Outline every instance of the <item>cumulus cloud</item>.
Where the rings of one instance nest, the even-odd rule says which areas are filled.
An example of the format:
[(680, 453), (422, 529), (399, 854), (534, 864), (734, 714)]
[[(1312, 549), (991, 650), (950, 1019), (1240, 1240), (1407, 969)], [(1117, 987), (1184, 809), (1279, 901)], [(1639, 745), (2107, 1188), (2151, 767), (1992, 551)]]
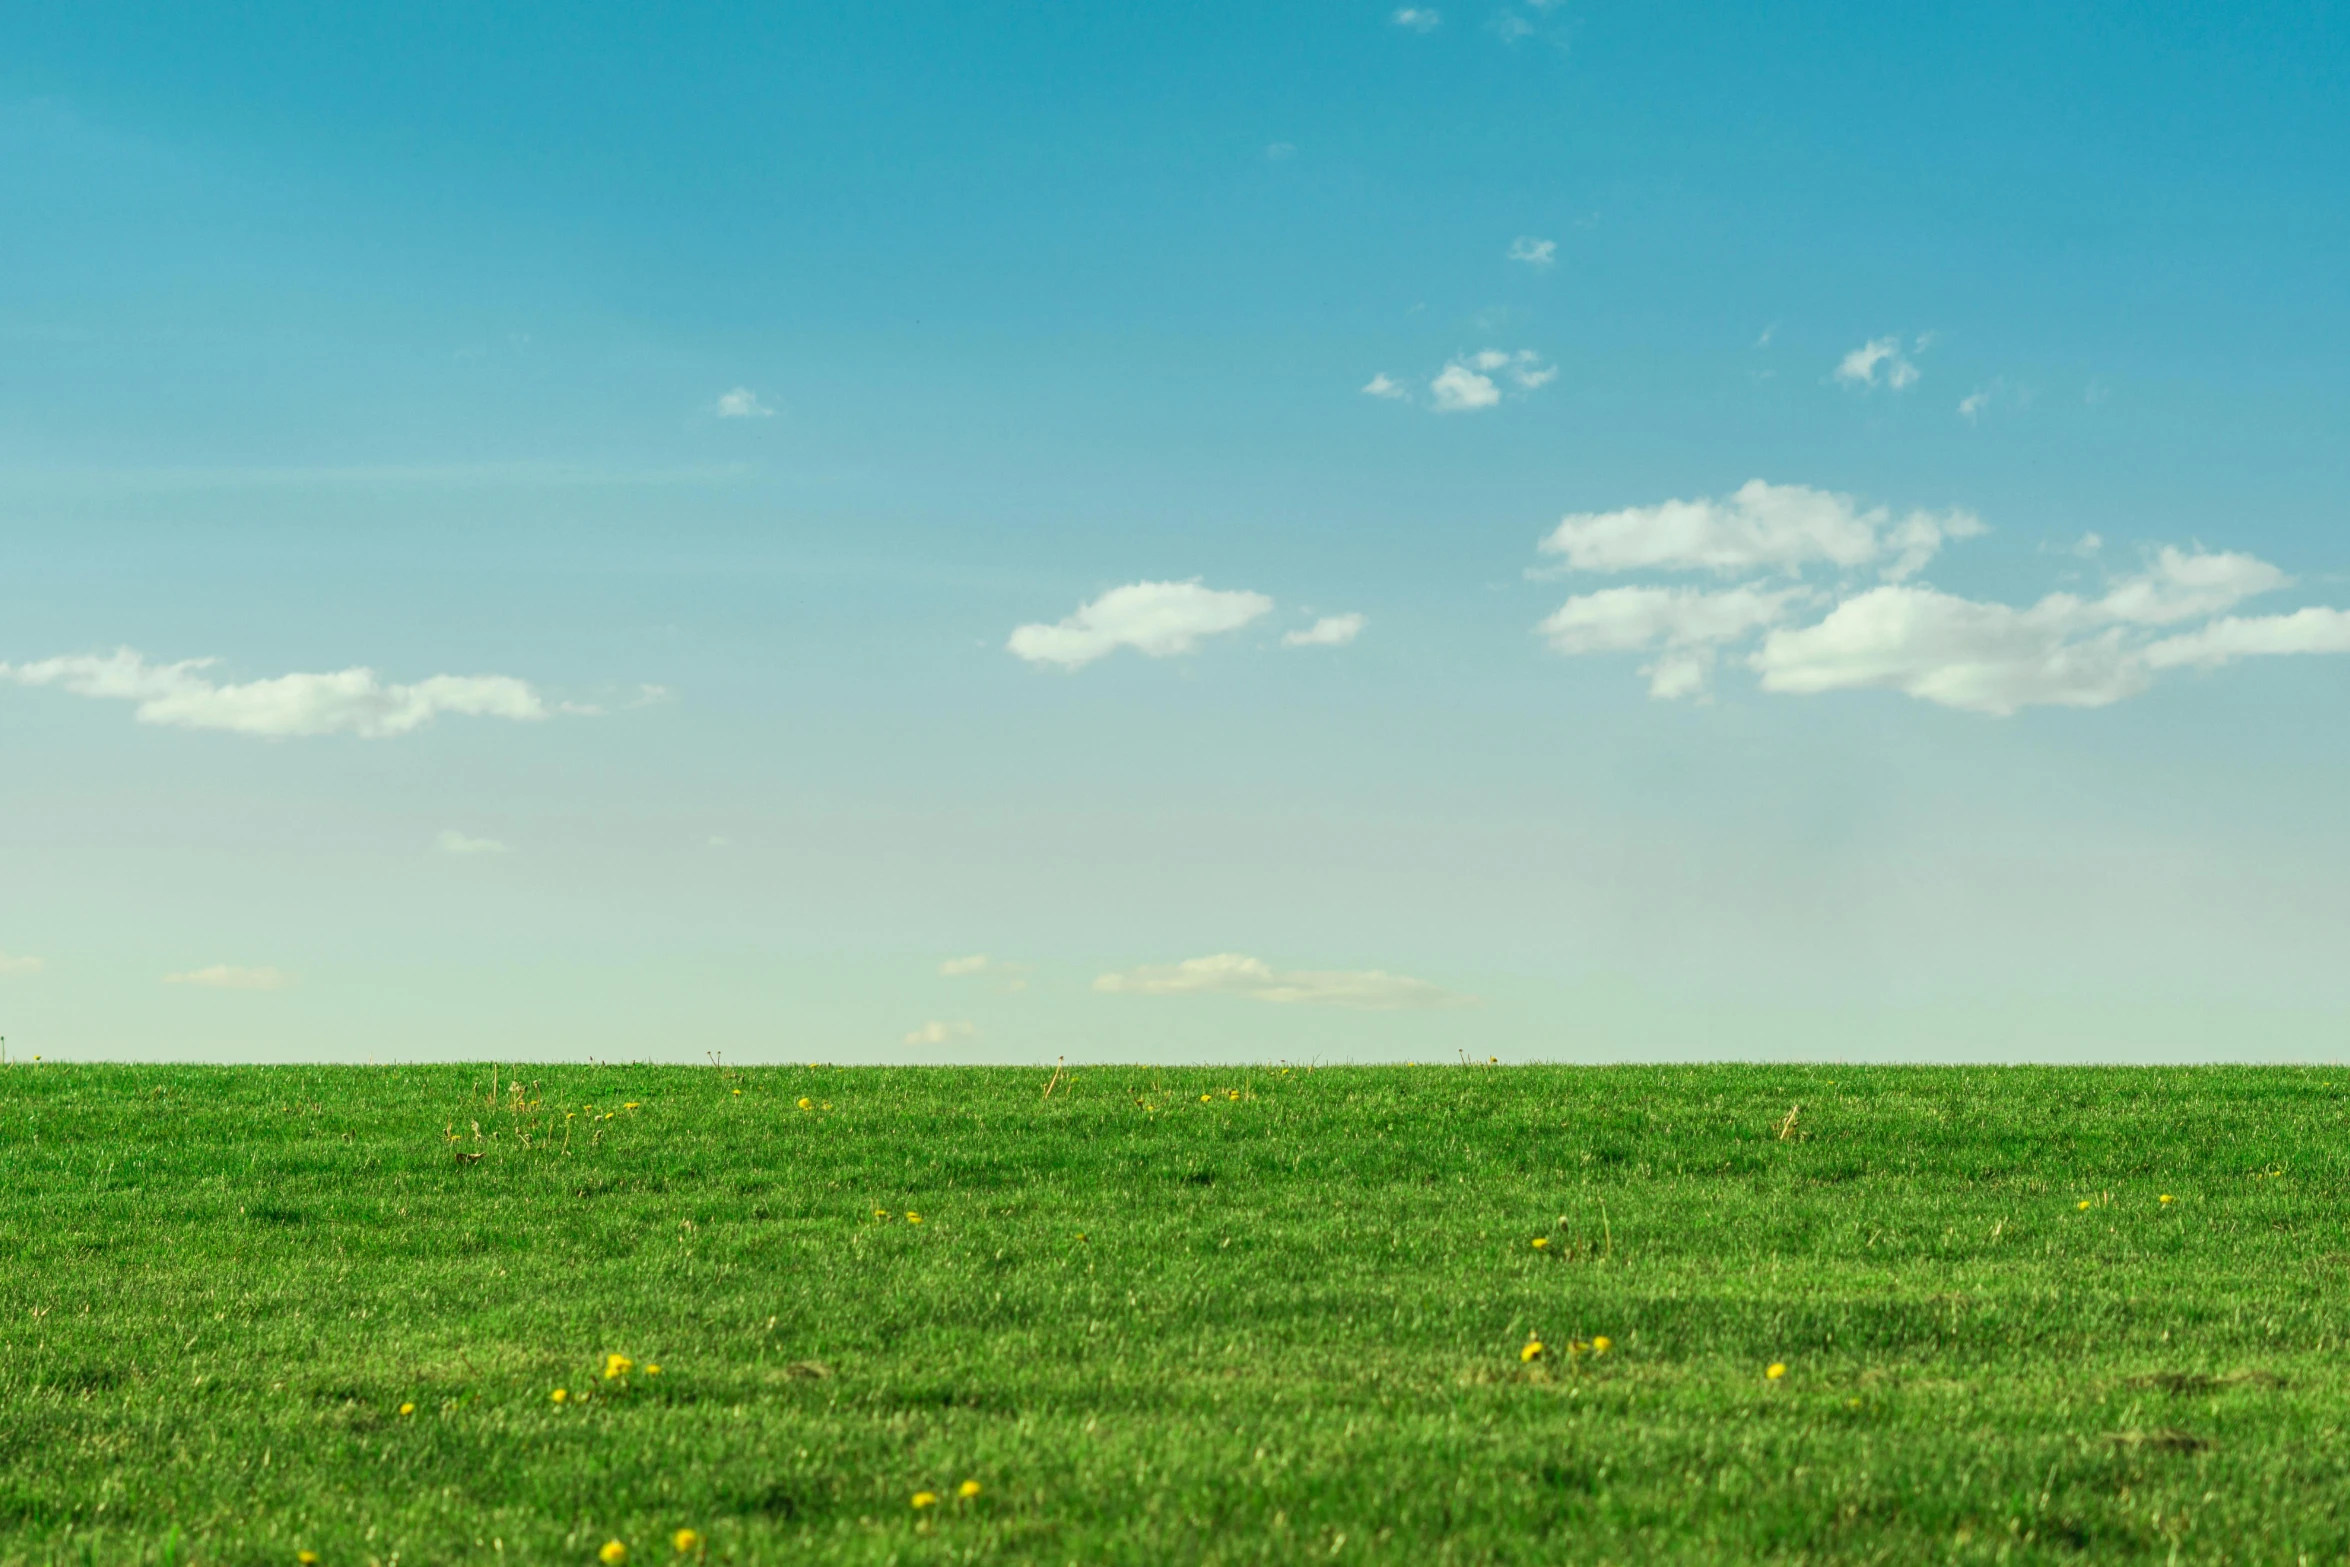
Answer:
[(2217, 614), (2244, 598), (2289, 586), (2291, 579), (2270, 564), (2242, 554), (2190, 552), (2165, 547), (2142, 573), (2120, 580), (2095, 600), (2057, 592), (2025, 608), (1966, 599), (1921, 586), (1889, 584), (1842, 601), (1814, 626), (1772, 630), (1750, 660), (1766, 691), (1798, 693), (1871, 688), (1893, 690), (1947, 706), (2003, 717), (2028, 706), (2100, 707), (2139, 694), (2162, 669), (2190, 665), (2211, 666), (2258, 654), (2350, 651), (2350, 613), (2315, 607), (2289, 615), (2215, 620), (2194, 631), (2149, 641), (2144, 631)]
[(1768, 590), (1751, 585), (1714, 593), (1682, 588), (1620, 587), (1571, 598), (1536, 628), (1556, 653), (1567, 654), (1660, 650), (1660, 656), (1641, 671), (1649, 676), (1651, 695), (1664, 699), (1703, 692), (1713, 671), (1717, 645), (1735, 641), (1783, 618), (1800, 589)]
[(1290, 631), (1281, 639), (1284, 646), (1343, 646), (1355, 641), (1367, 624), (1367, 616), (1358, 612), (1319, 617), (1310, 628)]
[(2220, 618), (2199, 629), (2155, 642), (2147, 650), (2147, 662), (2157, 669), (2186, 666), (2215, 667), (2240, 657), (2313, 653), (2350, 653), (2350, 611), (2315, 605), (2286, 615)]
[(990, 959), (984, 953), (945, 960), (939, 966), (937, 972), (944, 977), (959, 977), (979, 974), (988, 970)]
[[(2057, 592), (2024, 606), (1969, 599), (1909, 581), (1946, 543), (1985, 531), (1968, 511), (1895, 513), (1842, 495), (1755, 480), (1721, 500), (1682, 501), (1566, 517), (1539, 547), (1570, 571), (1768, 573), (1762, 579), (1711, 592), (1649, 584), (1609, 588), (1571, 598), (1535, 628), (1552, 650), (1568, 656), (1642, 652), (1652, 697), (1701, 695), (1732, 644), (1748, 644), (1742, 659), (1765, 691), (1796, 694), (1883, 688), (1958, 709), (2004, 716), (2028, 706), (2099, 707), (2140, 693), (2166, 668), (2215, 666), (2258, 654), (2350, 652), (2350, 611), (2317, 607), (2277, 616), (2227, 616), (2242, 601), (2293, 586), (2286, 572), (2247, 553), (2164, 546), (2144, 557), (2138, 571), (2110, 576), (2101, 594)], [(2068, 552), (2088, 558), (2102, 545), (2093, 533)], [(1864, 569), (1882, 580), (1865, 588), (1852, 580)], [(1820, 586), (1802, 580), (1814, 570), (1832, 579)], [(1788, 623), (1825, 605), (1809, 624)]]
[(1521, 236), (1513, 240), (1506, 253), (1506, 259), (1522, 263), (1537, 269), (1546, 269), (1555, 263), (1556, 241), (1528, 236)]
[(1396, 10), (1392, 16), (1393, 23), (1400, 27), (1422, 33), (1430, 32), (1441, 24), (1442, 16), (1438, 10), (1424, 7), (1404, 7)]
[(720, 418), (765, 418), (774, 416), (776, 410), (763, 404), (756, 393), (749, 387), (737, 387), (724, 393), (716, 400), (714, 411)]
[(1775, 485), (1757, 478), (1727, 497), (1678, 500), (1608, 512), (1568, 514), (1538, 546), (1541, 553), (1562, 557), (1569, 571), (1616, 573), (1638, 570), (1706, 570), (1721, 574), (1760, 570), (1792, 573), (1815, 563), (1851, 569), (1874, 566), (1890, 580), (1912, 575), (1931, 559), (1946, 539), (1972, 537), (1984, 527), (1971, 513), (1914, 511), (1897, 518), (1887, 507), (1862, 507), (1853, 497), (1799, 485)]
[(1451, 360), (1429, 383), (1431, 406), (1436, 412), (1472, 412), (1500, 405), (1504, 395), (1504, 383), (1521, 393), (1534, 391), (1557, 377), (1556, 367), (1544, 364), (1538, 354), (1528, 348), (1514, 351), (1487, 349)]
[(443, 713), (533, 721), (549, 717), (549, 707), (527, 682), (507, 676), (437, 676), (412, 684), (386, 683), (365, 667), (319, 674), (297, 673), (239, 684), (217, 684), (202, 673), (218, 661), (207, 658), (154, 666), (128, 647), (109, 655), (71, 655), (18, 665), (0, 663), (0, 678), (28, 686), (57, 686), (75, 695), (135, 702), (138, 722), (270, 737), (311, 736), (346, 733), (369, 739), (408, 734)]
[(1124, 646), (1155, 658), (1191, 653), (1201, 638), (1237, 630), (1273, 611), (1274, 601), (1263, 594), (1242, 590), (1212, 590), (1195, 580), (1188, 582), (1141, 582), (1113, 589), (1079, 608), (1074, 614), (1055, 624), (1034, 623), (1017, 627), (1006, 645), (1014, 655), (1031, 662), (1077, 669)]
[(502, 854), (510, 852), (509, 846), (502, 841), (485, 837), (472, 837), (454, 829), (445, 829), (438, 836), (438, 845), (442, 852), (458, 855)]
[(1991, 393), (1984, 389), (1978, 389), (1961, 400), (1957, 406), (1958, 413), (1970, 423), (1975, 423), (1991, 399)]
[(1442, 990), (1426, 982), (1380, 971), (1276, 971), (1259, 959), (1227, 952), (1168, 965), (1152, 965), (1100, 975), (1092, 986), (1097, 992), (1159, 996), (1223, 993), (1276, 1004), (1328, 1005), (1364, 1010), (1406, 1010), (1471, 1005), (1474, 999)]
[(41, 972), (46, 966), (45, 960), (37, 956), (11, 954), (0, 951), (0, 978), (29, 976)]
[(930, 1020), (903, 1036), (903, 1043), (912, 1046), (933, 1046), (964, 1043), (977, 1039), (979, 1031), (969, 1020), (946, 1021)]
[[(1918, 369), (1902, 352), (1902, 339), (1896, 334), (1870, 340), (1843, 357), (1834, 373), (1836, 380), (1855, 386), (1873, 388), (1881, 385), (1893, 390), (1904, 390), (1921, 378)], [(1923, 351), (1932, 341), (1930, 333), (1915, 340), (1915, 351)]]
[(254, 991), (277, 991), (291, 988), (295, 982), (293, 974), (271, 967), (242, 967), (227, 965), (213, 965), (209, 967), (165, 975), (163, 982), (209, 988)]
[(1375, 374), (1360, 390), (1363, 394), (1384, 399), (1399, 400), (1408, 398), (1408, 390), (1401, 384), (1383, 372)]

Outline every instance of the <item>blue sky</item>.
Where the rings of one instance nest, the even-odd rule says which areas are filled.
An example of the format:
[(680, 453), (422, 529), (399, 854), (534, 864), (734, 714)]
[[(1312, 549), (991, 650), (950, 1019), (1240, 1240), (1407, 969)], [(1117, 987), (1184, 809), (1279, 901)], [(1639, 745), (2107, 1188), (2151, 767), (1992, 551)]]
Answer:
[(2350, 1022), (2350, 834), (2340, 804), (2350, 640), (2342, 268), (2350, 241), (2350, 21), (2321, 7), (1604, 7), (1560, 4), (982, 10), (965, 7), (19, 7), (0, 87), (0, 1028), (13, 1054), (235, 1058), (622, 1055), (775, 1059), (1878, 1057), (2335, 1058)]

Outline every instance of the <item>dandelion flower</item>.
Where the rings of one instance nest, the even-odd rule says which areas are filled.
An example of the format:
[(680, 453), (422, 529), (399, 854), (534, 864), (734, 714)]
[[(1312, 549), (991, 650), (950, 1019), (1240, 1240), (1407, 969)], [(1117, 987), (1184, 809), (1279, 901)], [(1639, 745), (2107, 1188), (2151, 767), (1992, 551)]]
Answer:
[(742, 1089), (737, 1088), (732, 1091), (734, 1095), (739, 1096), (743, 1093)]
[(911, 1224), (919, 1224), (923, 1222), (920, 1214), (909, 1210), (906, 1214), (906, 1220)]
[(2173, 1203), (2175, 1200), (2174, 1195), (2165, 1193), (2160, 1195), (2158, 1199), (2159, 1203), (2166, 1205)]
[(967, 1500), (975, 1498), (981, 1494), (982, 1488), (981, 1484), (974, 1479), (967, 1479), (959, 1485), (957, 1494), (962, 1498)]
[(1783, 1362), (1773, 1362), (1766, 1369), (1765, 1375), (1767, 1379), (1775, 1381), (1783, 1379), (1786, 1374), (1787, 1368)]
[(1521, 1363), (1529, 1363), (1543, 1356), (1545, 1347), (1538, 1339), (1529, 1339), (1520, 1352)]
[(873, 1212), (873, 1216), (876, 1220), (885, 1221), (891, 1216), (887, 1210), (877, 1208)]
[(636, 1368), (633, 1360), (623, 1354), (612, 1353), (607, 1355), (603, 1370), (603, 1377), (607, 1380), (614, 1380), (624, 1378)]
[(661, 1366), (657, 1363), (649, 1363), (643, 1368), (647, 1377), (661, 1375)]
[(814, 1107), (813, 1101), (809, 1098), (804, 1096), (797, 1101), (797, 1107), (804, 1111), (812, 1110)]
[(296, 1552), (296, 1562), (302, 1567), (316, 1567), (320, 1559), (317, 1552), (305, 1549)]
[(403, 1402), (399, 1407), (398, 1414), (404, 1417), (414, 1414), (415, 1406), (413, 1402)]
[(2085, 1211), (2091, 1207), (2091, 1200), (2083, 1199), (2076, 1204), (2077, 1210)]
[(624, 1543), (615, 1538), (606, 1542), (600, 1549), (598, 1553), (599, 1560), (609, 1567), (619, 1567), (627, 1560), (628, 1550)]
[(926, 1491), (921, 1491), (914, 1494), (911, 1500), (912, 1507), (918, 1510), (930, 1507), (937, 1503), (938, 1497), (933, 1493)]
[(1531, 1242), (1532, 1247), (1536, 1249), (1546, 1249), (1549, 1244), (1548, 1237), (1536, 1237)]
[(672, 1543), (676, 1551), (681, 1555), (690, 1553), (702, 1544), (702, 1537), (692, 1528), (679, 1528), (672, 1537)]
[(1612, 1339), (1604, 1335), (1598, 1335), (1591, 1342), (1591, 1350), (1595, 1355), (1607, 1353), (1612, 1347)]
[(553, 1403), (560, 1404), (565, 1403), (569, 1396), (566, 1389), (559, 1387), (551, 1391), (550, 1398)]

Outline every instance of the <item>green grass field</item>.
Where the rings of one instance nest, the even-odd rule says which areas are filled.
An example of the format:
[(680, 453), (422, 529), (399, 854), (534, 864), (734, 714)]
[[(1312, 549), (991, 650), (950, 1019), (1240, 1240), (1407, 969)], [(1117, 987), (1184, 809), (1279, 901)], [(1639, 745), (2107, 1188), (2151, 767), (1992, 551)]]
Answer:
[(674, 1561), (677, 1530), (697, 1531), (690, 1558), (729, 1562), (2343, 1561), (2350, 1550), (2350, 1074), (2325, 1070), (1703, 1068), (1079, 1069), (1043, 1097), (1044, 1071), (530, 1066), (518, 1095), (488, 1067), (215, 1069), (37, 1065), (0, 1074), (0, 1563), (580, 1563), (619, 1540), (635, 1564)]

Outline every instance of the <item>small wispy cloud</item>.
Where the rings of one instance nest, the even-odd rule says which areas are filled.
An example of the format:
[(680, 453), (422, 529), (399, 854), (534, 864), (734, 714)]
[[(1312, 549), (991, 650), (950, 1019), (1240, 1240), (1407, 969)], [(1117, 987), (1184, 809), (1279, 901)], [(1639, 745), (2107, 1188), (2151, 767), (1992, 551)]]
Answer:
[(1521, 394), (1533, 392), (1557, 377), (1556, 367), (1544, 364), (1533, 350), (1523, 349), (1511, 352), (1493, 348), (1451, 360), (1429, 383), (1430, 406), (1439, 413), (1474, 412), (1498, 406), (1504, 398), (1504, 383)]
[(1264, 149), (1264, 155), (1267, 160), (1275, 162), (1285, 161), (1295, 156), (1298, 150), (1295, 144), (1284, 142), (1273, 142)]
[(203, 673), (219, 661), (206, 657), (155, 666), (128, 647), (111, 654), (67, 656), (18, 665), (0, 663), (0, 679), (26, 686), (56, 686), (74, 695), (135, 702), (138, 722), (276, 738), (348, 734), (368, 739), (408, 734), (443, 713), (532, 721), (550, 717), (550, 707), (527, 682), (508, 676), (436, 676), (411, 684), (386, 683), (364, 666), (330, 673), (298, 673), (238, 684), (217, 684)]
[(1981, 414), (1990, 403), (1992, 394), (1988, 389), (1977, 389), (1959, 402), (1957, 406), (1957, 413), (1971, 424), (1977, 422)]
[(902, 1043), (911, 1046), (936, 1046), (963, 1043), (975, 1040), (980, 1032), (969, 1020), (944, 1021), (932, 1020), (905, 1034)]
[(1358, 611), (1318, 618), (1310, 628), (1289, 631), (1282, 638), (1283, 645), (1290, 647), (1319, 646), (1333, 647), (1348, 645), (1356, 639), (1367, 625), (1367, 617)]
[(1424, 34), (1432, 31), (1442, 24), (1442, 13), (1436, 9), (1424, 7), (1402, 7), (1392, 13), (1393, 25)]
[(438, 836), (437, 842), (441, 852), (456, 855), (504, 854), (510, 852), (509, 845), (494, 838), (469, 836), (455, 829), (444, 829)]
[(739, 386), (720, 395), (713, 406), (717, 417), (745, 419), (774, 417), (776, 411), (762, 402), (754, 390), (746, 386)]
[(42, 957), (0, 952), (0, 978), (29, 976), (41, 972), (47, 965)]
[(243, 967), (228, 965), (213, 965), (208, 967), (164, 975), (163, 983), (209, 988), (248, 991), (279, 991), (292, 988), (295, 982), (293, 974), (271, 967)]
[(1148, 657), (1161, 658), (1191, 653), (1202, 638), (1238, 630), (1274, 610), (1274, 601), (1264, 594), (1243, 590), (1213, 590), (1194, 582), (1139, 582), (1107, 591), (1058, 623), (1032, 623), (1014, 629), (1007, 649), (1022, 660), (1077, 669), (1126, 646)]
[(1096, 992), (1156, 996), (1223, 994), (1277, 1004), (1308, 1004), (1381, 1011), (1451, 1007), (1474, 1004), (1474, 999), (1445, 991), (1424, 981), (1380, 971), (1277, 971), (1260, 959), (1227, 952), (1168, 965), (1148, 965), (1098, 976), (1093, 985)]
[[(1845, 355), (1834, 372), (1835, 379), (1846, 384), (1866, 388), (1883, 386), (1896, 391), (1905, 389), (1920, 379), (1920, 371), (1903, 352), (1901, 336), (1895, 334), (1872, 339)], [(1912, 352), (1923, 352), (1933, 342), (1933, 334), (1921, 334), (1914, 342)]]
[(1521, 235), (1513, 241), (1505, 253), (1505, 259), (1525, 264), (1536, 269), (1547, 269), (1555, 263), (1556, 241)]
[(988, 969), (990, 962), (988, 955), (978, 954), (945, 960), (939, 966), (937, 972), (944, 977), (959, 977), (980, 974)]
[(1408, 389), (1384, 373), (1375, 374), (1360, 390), (1363, 394), (1389, 400), (1408, 400)]

